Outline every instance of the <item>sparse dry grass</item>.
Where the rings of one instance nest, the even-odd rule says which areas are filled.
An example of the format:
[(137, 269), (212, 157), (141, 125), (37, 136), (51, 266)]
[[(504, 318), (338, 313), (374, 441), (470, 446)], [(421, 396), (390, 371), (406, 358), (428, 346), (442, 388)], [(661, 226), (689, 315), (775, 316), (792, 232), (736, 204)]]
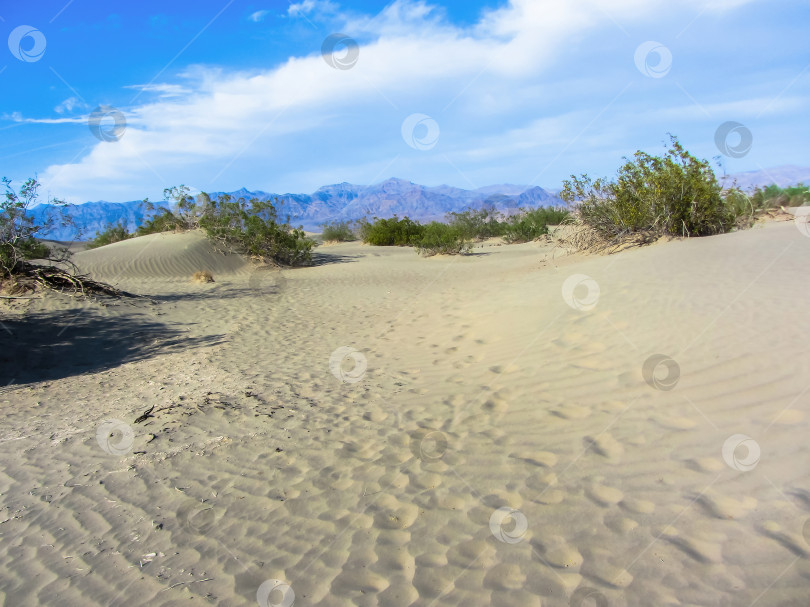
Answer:
[(210, 271), (206, 270), (195, 272), (192, 276), (192, 280), (197, 283), (211, 283), (215, 282), (213, 275)]

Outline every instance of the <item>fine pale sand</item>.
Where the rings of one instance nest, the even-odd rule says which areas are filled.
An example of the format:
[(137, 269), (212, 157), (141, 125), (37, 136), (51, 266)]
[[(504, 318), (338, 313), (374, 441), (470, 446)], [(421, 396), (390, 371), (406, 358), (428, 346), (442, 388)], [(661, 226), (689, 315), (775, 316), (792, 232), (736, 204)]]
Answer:
[[(807, 605), (810, 589), (810, 474), (809, 239), (791, 223), (774, 223), (723, 236), (669, 242), (608, 256), (567, 255), (545, 243), (478, 247), (472, 256), (422, 259), (409, 249), (342, 244), (319, 248), (315, 267), (294, 270), (258, 269), (238, 257), (220, 255), (198, 234), (151, 236), (75, 255), (80, 268), (150, 300), (102, 305), (55, 297), (7, 304), (2, 320), (3, 425), (0, 435), (0, 596), (5, 605), (290, 605), (294, 605), (633, 606), (698, 605), (779, 607)], [(193, 271), (212, 271), (216, 283), (193, 283)]]

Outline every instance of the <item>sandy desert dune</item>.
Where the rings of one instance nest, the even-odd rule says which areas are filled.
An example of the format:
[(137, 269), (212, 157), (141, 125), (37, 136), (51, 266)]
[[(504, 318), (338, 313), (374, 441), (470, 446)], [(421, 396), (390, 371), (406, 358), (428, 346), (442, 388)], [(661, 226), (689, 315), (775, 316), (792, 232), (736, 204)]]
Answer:
[[(547, 243), (477, 247), (472, 256), (420, 258), (410, 249), (369, 247), (351, 243), (318, 248), (315, 267), (291, 270), (259, 269), (237, 256), (219, 254), (197, 233), (143, 237), (75, 255), (75, 261), (94, 276), (150, 299), (101, 303), (55, 297), (7, 304), (2, 320), (3, 420), (0, 444), (0, 596), (4, 605), (117, 606), (209, 605), (432, 606), (804, 606), (810, 596), (810, 389), (809, 238), (789, 221), (715, 237), (674, 241), (606, 256), (569, 255)], [(210, 270), (217, 282), (201, 285), (188, 280), (196, 270)]]

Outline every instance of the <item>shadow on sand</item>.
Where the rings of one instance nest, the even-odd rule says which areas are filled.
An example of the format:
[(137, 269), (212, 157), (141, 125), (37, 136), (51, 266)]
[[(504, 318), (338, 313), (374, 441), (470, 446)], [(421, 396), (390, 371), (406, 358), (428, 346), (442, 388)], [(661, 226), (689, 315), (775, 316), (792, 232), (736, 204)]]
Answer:
[(163, 324), (142, 314), (106, 315), (90, 309), (67, 312), (40, 312), (28, 314), (21, 318), (3, 319), (0, 328), (0, 387), (57, 379), (114, 368), (125, 363), (143, 360), (162, 354), (214, 345), (222, 341), (222, 335), (191, 337), (183, 330)]

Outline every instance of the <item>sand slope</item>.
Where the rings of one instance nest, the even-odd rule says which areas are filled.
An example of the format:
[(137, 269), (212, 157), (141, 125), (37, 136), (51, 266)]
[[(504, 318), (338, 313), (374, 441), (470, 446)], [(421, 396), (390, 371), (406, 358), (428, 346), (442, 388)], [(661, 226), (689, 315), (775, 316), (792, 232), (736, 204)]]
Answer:
[[(211, 285), (143, 279), (166, 263), (157, 259), (119, 282), (149, 289), (158, 305), (76, 309), (34, 302), (38, 322), (50, 322), (60, 344), (41, 347), (44, 382), (12, 383), (3, 394), (0, 489), (0, 594), (8, 605), (249, 605), (290, 604), (289, 584), (297, 605), (610, 605), (805, 605), (810, 585), (810, 519), (808, 347), (810, 285), (805, 277), (810, 241), (791, 224), (769, 225), (742, 233), (659, 245), (606, 257), (564, 257), (539, 244), (479, 247), (471, 257), (419, 259), (412, 251), (345, 244), (324, 248), (318, 267), (272, 273), (235, 266)], [(74, 314), (100, 319), (105, 344), (128, 343), (112, 367), (92, 358), (92, 335)], [(88, 267), (111, 268), (127, 257), (108, 248), (84, 255)], [(62, 358), (74, 348), (84, 353), (57, 376), (46, 376), (56, 347)], [(96, 438), (109, 418), (123, 422), (111, 443)], [(22, 320), (6, 323), (24, 344)], [(154, 405), (153, 415), (136, 424), (135, 419)]]
[(104, 280), (121, 280), (165, 278), (187, 278), (197, 271), (207, 270), (215, 274), (232, 273), (242, 270), (247, 266), (245, 260), (237, 255), (220, 253), (200, 230), (177, 234), (171, 233), (154, 234), (131, 239), (96, 249), (80, 252), (74, 256), (73, 261), (84, 271)]

